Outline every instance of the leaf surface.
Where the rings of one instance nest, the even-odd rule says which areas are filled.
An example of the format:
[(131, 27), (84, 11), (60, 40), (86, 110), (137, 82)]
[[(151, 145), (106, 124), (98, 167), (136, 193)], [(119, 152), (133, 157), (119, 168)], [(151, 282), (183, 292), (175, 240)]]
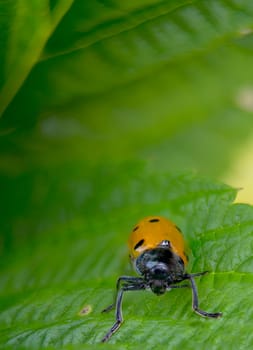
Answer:
[[(113, 323), (113, 314), (100, 314), (101, 310), (112, 301), (117, 275), (134, 273), (128, 268), (126, 245), (128, 234), (136, 221), (143, 216), (151, 214), (164, 215), (173, 219), (182, 229), (192, 251), (190, 270), (195, 272), (210, 270), (209, 275), (202, 277), (197, 281), (201, 307), (207, 310), (223, 312), (223, 318), (216, 320), (206, 320), (194, 314), (191, 309), (191, 293), (189, 289), (175, 290), (160, 298), (148, 292), (139, 292), (129, 293), (125, 296), (123, 310), (125, 321), (118, 333), (111, 339), (110, 344), (117, 344), (118, 348), (135, 348), (137, 344), (144, 342), (150, 348), (166, 349), (168, 345), (173, 349), (183, 346), (187, 349), (205, 343), (207, 347), (220, 348), (224, 342), (233, 349), (244, 344), (246, 348), (251, 348), (250, 326), (253, 302), (251, 290), (252, 278), (253, 211), (251, 206), (240, 204), (232, 204), (237, 192), (230, 187), (191, 175), (183, 174), (156, 174), (133, 164), (131, 174), (124, 176), (129, 163), (113, 170), (103, 169), (93, 169), (92, 176), (85, 179), (93, 190), (86, 198), (80, 211), (70, 223), (50, 229), (48, 233), (31, 240), (29, 244), (18, 246), (7, 258), (1, 273), (1, 344), (3, 348), (68, 348), (90, 344), (95, 346)], [(90, 198), (94, 198), (94, 207), (90, 207)], [(101, 180), (100, 186), (95, 182)]]

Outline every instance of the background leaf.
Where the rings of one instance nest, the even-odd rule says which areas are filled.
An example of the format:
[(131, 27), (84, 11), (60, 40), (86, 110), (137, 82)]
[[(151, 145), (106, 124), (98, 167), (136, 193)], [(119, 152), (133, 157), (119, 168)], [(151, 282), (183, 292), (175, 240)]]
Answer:
[[(1, 22), (5, 34), (1, 60), (5, 62), (2, 77), (2, 110), (4, 110), (0, 124), (2, 134), (0, 148), (0, 170), (9, 176), (16, 175), (28, 168), (42, 168), (68, 161), (88, 159), (92, 161), (109, 158), (117, 161), (128, 158), (146, 159), (155, 167), (164, 168), (170, 171), (196, 169), (202, 173), (226, 179), (237, 186), (250, 187), (250, 181), (244, 184), (230, 176), (236, 161), (240, 160), (242, 150), (247, 150), (253, 132), (252, 113), (252, 4), (247, 1), (221, 1), (214, 0), (211, 5), (209, 1), (173, 1), (167, 2), (153, 1), (127, 2), (129, 4), (74, 1), (60, 1), (42, 2), (36, 16), (30, 3), (14, 6), (14, 2), (6, 1), (1, 4), (3, 13), (11, 14), (7, 24), (5, 16)], [(19, 42), (27, 42), (26, 48), (20, 47)], [(37, 32), (44, 35), (40, 41), (36, 36)], [(243, 173), (251, 171), (249, 166)], [(30, 19), (25, 19), (23, 11)], [(7, 90), (9, 98), (4, 98)], [(9, 80), (16, 83), (10, 86)], [(238, 195), (247, 194), (246, 190)]]
[(51, 34), (62, 17), (70, 7), (73, 1), (69, 0), (61, 0), (50, 4), (48, 0), (43, 0), (39, 2), (32, 0), (33, 1), (22, 0), (12, 1), (4, 0), (1, 4), (1, 12), (6, 16), (1, 16), (1, 20), (0, 24), (3, 30), (3, 43), (1, 57), (2, 66), (3, 70), (0, 72), (3, 79), (0, 80), (1, 93), (0, 104), (0, 114), (2, 114), (24, 82), (33, 67), (38, 61), (45, 44)]

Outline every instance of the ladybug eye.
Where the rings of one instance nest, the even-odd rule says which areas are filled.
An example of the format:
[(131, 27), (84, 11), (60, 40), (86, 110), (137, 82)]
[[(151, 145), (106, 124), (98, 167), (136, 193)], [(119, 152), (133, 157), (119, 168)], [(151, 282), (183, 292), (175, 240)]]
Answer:
[(159, 222), (159, 219), (155, 218), (154, 219), (150, 219), (149, 222), (154, 223), (155, 222)]
[(134, 250), (136, 250), (144, 243), (144, 239), (142, 239), (134, 246)]

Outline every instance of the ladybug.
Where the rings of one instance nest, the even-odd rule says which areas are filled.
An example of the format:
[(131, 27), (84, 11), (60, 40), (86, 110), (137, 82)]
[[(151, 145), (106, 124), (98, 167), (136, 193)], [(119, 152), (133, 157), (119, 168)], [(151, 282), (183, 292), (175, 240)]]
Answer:
[[(217, 318), (223, 315), (219, 312), (211, 313), (201, 310), (198, 305), (198, 296), (197, 289), (194, 278), (206, 274), (208, 271), (190, 274), (185, 271), (188, 260), (185, 243), (181, 230), (172, 222), (160, 216), (149, 216), (140, 221), (133, 229), (128, 241), (129, 255), (135, 270), (141, 277), (122, 276), (118, 278), (117, 285), (117, 294), (115, 302), (101, 312), (106, 312), (116, 307), (116, 320), (114, 324), (104, 337), (101, 342), (107, 342), (113, 334), (117, 331), (123, 322), (122, 309), (122, 299), (124, 292), (128, 291), (145, 290), (150, 290), (158, 296), (174, 288), (191, 287), (192, 291), (192, 309), (202, 317)], [(184, 280), (189, 281), (189, 284), (178, 284)]]

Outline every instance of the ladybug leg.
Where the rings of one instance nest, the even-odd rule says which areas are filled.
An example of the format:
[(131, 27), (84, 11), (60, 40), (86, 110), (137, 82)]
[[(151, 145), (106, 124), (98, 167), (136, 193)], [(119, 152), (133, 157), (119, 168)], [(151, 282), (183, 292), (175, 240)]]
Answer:
[(115, 303), (114, 303), (112, 304), (111, 304), (100, 312), (104, 313), (108, 312), (115, 308)]
[(196, 277), (197, 277), (208, 274), (210, 272), (208, 271), (202, 271), (204, 272), (200, 272), (191, 274), (191, 276), (195, 278)]
[[(142, 283), (143, 283), (143, 280), (141, 278), (128, 276), (122, 276), (118, 278), (116, 286), (116, 292), (117, 294), (120, 288), (120, 285), (125, 283), (128, 284), (136, 284), (137, 282)], [(102, 313), (108, 312), (115, 308), (117, 301), (117, 296), (115, 299), (115, 302), (110, 305), (104, 309), (103, 308)]]
[[(125, 291), (138, 290), (145, 289), (145, 285), (143, 279), (139, 278), (122, 276), (118, 279), (117, 284), (117, 295), (115, 304), (113, 304), (106, 308), (103, 312), (109, 311), (110, 310), (116, 306), (116, 316), (115, 314), (116, 319), (115, 323), (113, 325), (103, 338), (101, 342), (107, 342), (111, 337), (120, 327), (123, 322), (122, 307), (122, 302), (123, 294)], [(122, 287), (120, 287), (120, 286), (122, 282)]]
[[(102, 313), (104, 313), (110, 311), (115, 308), (117, 298), (115, 301), (115, 302), (110, 305), (104, 309), (103, 308)], [(118, 293), (119, 292), (120, 284), (122, 280), (126, 280), (128, 278), (125, 276), (121, 276), (123, 277), (118, 278), (116, 288), (116, 293)]]
[(124, 290), (122, 289), (121, 288), (118, 292), (117, 296), (116, 305), (116, 321), (109, 331), (108, 331), (104, 337), (103, 336), (102, 342), (107, 342), (114, 333), (118, 330), (121, 325), (123, 321), (122, 310), (122, 299)]
[[(198, 305), (198, 296), (197, 287), (195, 282), (194, 277), (201, 275), (199, 274), (194, 274), (192, 275), (188, 274), (190, 275), (185, 275), (185, 278), (189, 279), (190, 283), (191, 283), (192, 293), (192, 307), (195, 312), (201, 316), (206, 317), (213, 318), (217, 318), (222, 316), (222, 313), (219, 312), (215, 313), (211, 313), (201, 310)], [(202, 272), (201, 274), (203, 274)]]
[(181, 284), (179, 285), (175, 284), (171, 284), (173, 285), (169, 285), (168, 288), (169, 289), (173, 289), (184, 288), (188, 288), (191, 287), (187, 284)]

